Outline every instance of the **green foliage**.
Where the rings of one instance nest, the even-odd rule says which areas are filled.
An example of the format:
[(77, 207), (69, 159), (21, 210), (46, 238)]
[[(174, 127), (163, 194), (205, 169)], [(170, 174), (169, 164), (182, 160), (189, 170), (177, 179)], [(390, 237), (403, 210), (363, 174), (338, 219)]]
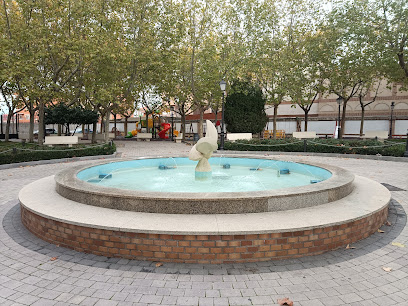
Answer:
[(59, 103), (59, 104), (53, 107), (46, 110), (45, 113), (45, 124), (62, 124), (60, 125), (75, 124), (79, 125), (82, 124), (92, 124), (98, 122), (99, 115), (95, 111), (84, 109), (78, 106), (76, 107), (69, 107), (63, 103)]
[[(88, 146), (82, 145), (71, 148), (64, 146), (58, 146), (50, 147), (35, 145), (25, 145), (14, 143), (11, 144), (7, 143), (3, 143), (0, 147), (0, 164), (5, 164), (25, 162), (43, 160), (47, 160), (78, 157), (85, 156), (110, 155), (117, 151), (114, 143), (111, 147), (110, 144)], [(15, 147), (15, 151), (9, 151)]]
[(225, 108), (225, 121), (227, 125), (227, 130), (232, 133), (260, 133), (264, 128), (268, 119), (265, 112), (265, 103), (266, 101), (259, 86), (252, 84), (248, 81), (244, 81), (236, 80), (232, 85), (231, 92), (226, 99)]
[[(384, 143), (374, 140), (354, 140), (332, 139), (316, 139), (312, 140), (307, 140), (307, 152), (324, 153), (352, 154), (371, 155), (380, 154), (384, 156), (390, 156), (403, 157), (405, 150), (405, 144), (401, 142), (388, 142)], [(290, 139), (268, 139), (260, 140), (256, 139), (248, 140), (240, 140), (236, 142), (226, 142), (224, 146), (225, 150), (248, 151), (269, 151), (292, 152), (304, 152), (304, 141), (302, 140), (292, 138)]]

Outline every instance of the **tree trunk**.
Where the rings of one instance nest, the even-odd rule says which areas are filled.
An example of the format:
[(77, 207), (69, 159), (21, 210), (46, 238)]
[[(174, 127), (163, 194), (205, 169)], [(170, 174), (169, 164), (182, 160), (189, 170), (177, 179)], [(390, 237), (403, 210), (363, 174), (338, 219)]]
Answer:
[(57, 131), (58, 134), (56, 135), (61, 136), (62, 132), (62, 128), (61, 124), (58, 124)]
[(204, 117), (203, 119), (204, 115), (204, 108), (202, 107), (200, 107), (200, 116), (198, 126), (198, 130), (199, 138), (202, 138), (203, 136), (203, 125)]
[(152, 136), (155, 140), (156, 139), (155, 126), (155, 117), (153, 112), (152, 115)]
[(305, 122), (304, 131), (307, 132), (308, 130), (308, 111), (305, 111)]
[(11, 123), (11, 119), (13, 115), (13, 113), (9, 113), (7, 116), (6, 124), (5, 135), (5, 142), (8, 142), (9, 141), (10, 127)]
[(185, 141), (186, 124), (186, 117), (184, 111), (181, 115), (181, 129), (182, 137), (182, 141)]
[(30, 116), (29, 131), (29, 141), (30, 143), (34, 142), (34, 127), (35, 111), (31, 103), (30, 104), (29, 112)]
[(110, 113), (109, 108), (107, 112), (106, 111), (105, 124), (105, 136), (104, 138), (107, 143), (109, 140), (109, 125), (110, 117)]
[(361, 115), (360, 130), (360, 137), (363, 136), (364, 124), (365, 111), (365, 107), (363, 106), (362, 105), (361, 111)]
[(128, 118), (129, 117), (125, 116), (124, 128), (124, 132), (125, 136), (127, 136), (128, 130), (128, 125), (127, 127), (128, 123)]
[(339, 138), (343, 138), (345, 126), (346, 112), (346, 107), (348, 100), (346, 101), (344, 101), (343, 106), (343, 110), (341, 122), (341, 132), (339, 136)]
[(39, 119), (38, 138), (38, 144), (43, 146), (45, 133), (44, 126), (44, 102), (41, 101), (39, 104)]
[(117, 115), (115, 112), (114, 117), (114, 129), (116, 133), (117, 123)]
[(278, 105), (275, 104), (274, 107), (273, 124), (273, 139), (276, 139), (277, 122)]
[(103, 113), (101, 113), (101, 120), (100, 133), (103, 134), (104, 126), (104, 119), (105, 117)]
[(92, 131), (92, 138), (91, 143), (96, 143), (96, 138), (97, 122), (94, 122), (92, 126), (93, 126)]

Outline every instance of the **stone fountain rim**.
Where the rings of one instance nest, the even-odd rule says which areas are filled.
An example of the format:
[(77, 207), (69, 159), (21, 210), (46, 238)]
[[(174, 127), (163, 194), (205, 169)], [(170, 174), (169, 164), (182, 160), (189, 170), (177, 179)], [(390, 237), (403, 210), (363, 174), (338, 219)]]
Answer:
[[(224, 200), (233, 201), (237, 199), (248, 198), (254, 198), (263, 199), (273, 197), (284, 197), (302, 194), (311, 194), (334, 190), (352, 183), (354, 179), (354, 174), (346, 170), (339, 167), (313, 162), (305, 161), (301, 158), (291, 157), (289, 161), (318, 167), (322, 168), (332, 173), (330, 178), (316, 184), (272, 190), (237, 192), (166, 192), (131, 190), (107, 187), (103, 187), (80, 180), (77, 176), (79, 172), (92, 167), (105, 164), (136, 160), (153, 159), (175, 157), (180, 157), (189, 158), (183, 154), (182, 155), (164, 156), (154, 156), (131, 158), (124, 158), (92, 162), (86, 165), (81, 165), (66, 169), (55, 175), (55, 180), (57, 184), (57, 192), (59, 187), (74, 191), (79, 191), (88, 194), (102, 195), (111, 197), (126, 198), (136, 198), (140, 199), (147, 198), (151, 200), (157, 199), (162, 200), (168, 199), (175, 200), (179, 199), (192, 201), (211, 200), (221, 201)], [(240, 154), (235, 155), (228, 155), (228, 158), (245, 158), (271, 160), (288, 161), (287, 158), (272, 156), (259, 156)], [(219, 156), (222, 154), (216, 154), (213, 156)]]

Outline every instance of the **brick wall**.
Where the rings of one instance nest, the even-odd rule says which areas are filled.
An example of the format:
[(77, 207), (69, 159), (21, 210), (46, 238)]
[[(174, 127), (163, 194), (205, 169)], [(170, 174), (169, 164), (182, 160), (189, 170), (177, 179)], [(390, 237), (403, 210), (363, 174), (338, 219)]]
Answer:
[(201, 263), (230, 263), (263, 261), (277, 259), (293, 258), (317, 254), (336, 249), (365, 238), (374, 233), (387, 219), (388, 211), (387, 207), (365, 218), (344, 224), (302, 231), (244, 235), (185, 235), (151, 234), (116, 231), (86, 227), (61, 222), (48, 219), (35, 214), (21, 206), (21, 216), (23, 224), (35, 235), (48, 242), (79, 251), (109, 257), (118, 257), (141, 260), (168, 262)]

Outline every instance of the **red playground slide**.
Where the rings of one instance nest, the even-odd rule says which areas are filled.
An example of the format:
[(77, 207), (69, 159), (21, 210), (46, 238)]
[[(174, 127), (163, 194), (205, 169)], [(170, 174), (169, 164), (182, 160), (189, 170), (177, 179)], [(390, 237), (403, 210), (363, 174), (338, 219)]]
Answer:
[(168, 123), (161, 123), (161, 125), (163, 128), (158, 134), (161, 139), (168, 139), (169, 137), (166, 133), (171, 127), (172, 126)]

